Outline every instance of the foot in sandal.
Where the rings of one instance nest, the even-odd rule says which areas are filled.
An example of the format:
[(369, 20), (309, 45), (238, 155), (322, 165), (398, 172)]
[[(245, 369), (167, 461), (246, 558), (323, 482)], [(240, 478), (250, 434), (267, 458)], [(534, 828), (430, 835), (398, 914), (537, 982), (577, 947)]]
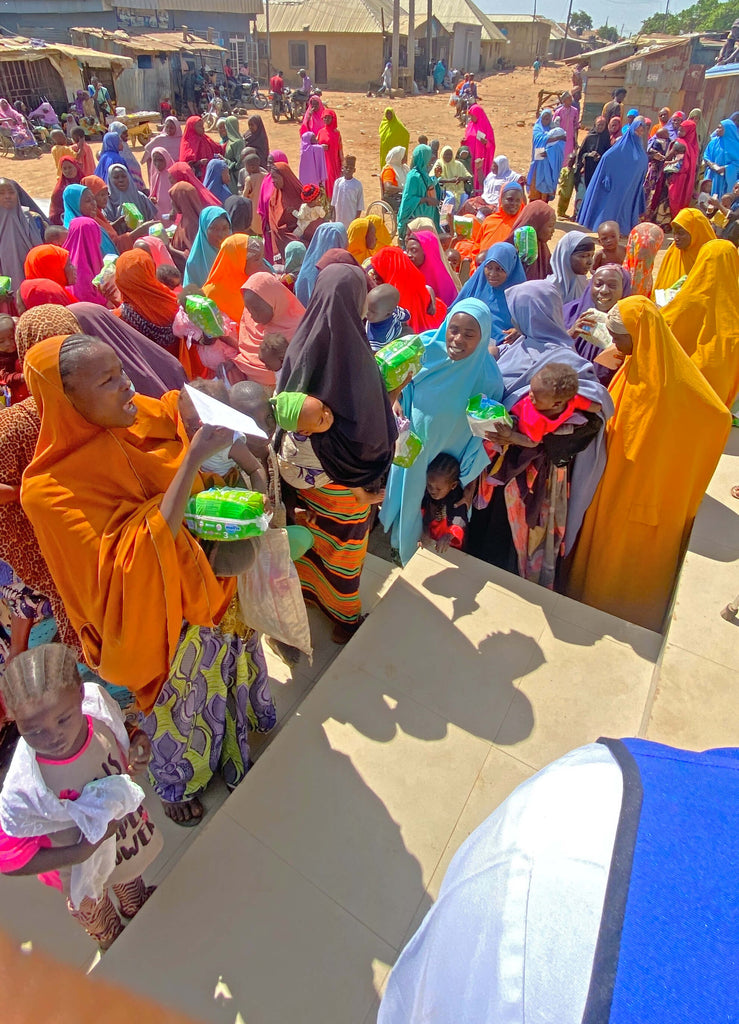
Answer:
[(171, 802), (161, 801), (166, 815), (176, 824), (185, 827), (193, 827), (199, 824), (204, 814), (204, 809), (198, 797), (188, 800), (177, 802)]

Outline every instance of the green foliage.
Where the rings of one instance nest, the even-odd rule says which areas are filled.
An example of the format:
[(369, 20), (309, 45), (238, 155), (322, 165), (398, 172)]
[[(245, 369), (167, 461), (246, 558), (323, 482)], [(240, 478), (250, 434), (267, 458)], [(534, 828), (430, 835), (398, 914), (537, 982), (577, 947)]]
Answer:
[(643, 33), (661, 33), (678, 34), (686, 32), (728, 31), (733, 23), (739, 16), (739, 0), (699, 0), (694, 5), (676, 14), (656, 13), (644, 22), (641, 29)]
[(583, 31), (592, 30), (593, 26), (592, 17), (586, 12), (581, 10), (573, 13), (570, 20), (570, 24), (573, 30), (581, 34)]
[(604, 25), (597, 29), (596, 32), (598, 37), (612, 43), (618, 42), (620, 37), (617, 29), (613, 26), (606, 26)]

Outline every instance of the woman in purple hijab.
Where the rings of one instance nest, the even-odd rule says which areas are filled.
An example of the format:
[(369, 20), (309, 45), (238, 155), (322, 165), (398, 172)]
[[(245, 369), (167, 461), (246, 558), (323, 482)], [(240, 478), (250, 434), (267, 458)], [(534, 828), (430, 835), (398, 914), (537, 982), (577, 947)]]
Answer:
[(309, 131), (302, 135), (300, 143), (300, 157), (298, 177), (303, 185), (313, 184), (320, 187), (325, 185), (327, 178), (327, 172), (325, 156), (325, 152), (322, 146), (317, 144), (315, 133)]
[[(631, 294), (631, 277), (629, 271), (617, 264), (605, 264), (596, 270), (580, 298), (565, 305), (563, 310), (565, 327), (573, 338), (575, 351), (592, 363), (610, 339), (603, 323), (603, 316), (621, 299)], [(607, 388), (616, 371), (595, 362), (594, 366), (599, 382)], [(578, 328), (583, 328), (582, 334), (578, 332)]]
[(84, 333), (101, 339), (113, 348), (120, 359), (125, 372), (132, 382), (137, 392), (148, 397), (159, 398), (168, 391), (180, 389), (186, 381), (185, 370), (176, 358), (105, 308), (90, 302), (79, 302), (68, 306)]

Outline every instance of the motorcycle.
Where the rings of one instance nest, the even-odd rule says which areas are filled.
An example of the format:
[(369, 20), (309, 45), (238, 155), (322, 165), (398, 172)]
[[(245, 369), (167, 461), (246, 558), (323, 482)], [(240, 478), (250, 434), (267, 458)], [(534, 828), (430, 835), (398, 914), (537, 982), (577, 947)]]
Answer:
[(240, 83), (241, 87), (241, 92), (237, 99), (235, 98), (236, 102), (247, 109), (251, 103), (257, 110), (264, 110), (268, 104), (268, 98), (259, 92), (259, 83), (257, 79), (247, 79)]
[(272, 117), (274, 122), (278, 123), (281, 115), (284, 115), (287, 120), (293, 121), (295, 117), (291, 98), (292, 94), (289, 88), (285, 87), (283, 94), (271, 93), (272, 103)]

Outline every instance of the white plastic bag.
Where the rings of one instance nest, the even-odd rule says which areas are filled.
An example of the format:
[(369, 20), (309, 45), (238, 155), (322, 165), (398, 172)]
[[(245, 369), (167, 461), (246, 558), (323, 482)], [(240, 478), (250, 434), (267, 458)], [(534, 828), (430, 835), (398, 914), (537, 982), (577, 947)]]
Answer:
[(290, 555), (288, 536), (285, 529), (270, 529), (254, 542), (256, 547), (256, 558), (253, 566), (238, 577), (238, 592), (243, 618), (247, 625), (266, 635), (298, 649), (312, 657), (312, 648), (309, 623), (298, 574)]

